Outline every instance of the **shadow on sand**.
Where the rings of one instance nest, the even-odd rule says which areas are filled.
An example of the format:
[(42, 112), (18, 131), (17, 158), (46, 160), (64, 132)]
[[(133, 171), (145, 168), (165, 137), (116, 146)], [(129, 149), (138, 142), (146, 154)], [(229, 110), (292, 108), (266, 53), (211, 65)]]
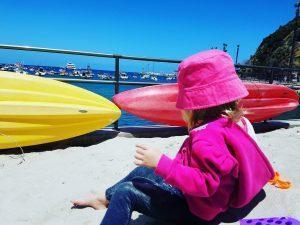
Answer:
[[(73, 138), (68, 139), (51, 143), (38, 145), (33, 146), (23, 147), (24, 153), (47, 151), (55, 150), (60, 149), (64, 149), (70, 147), (86, 147), (100, 143), (118, 136), (131, 138), (133, 137), (142, 138), (166, 137), (187, 135), (188, 133), (186, 127), (179, 127), (157, 126), (150, 126), (146, 127), (121, 127), (118, 131), (111, 129), (105, 129), (97, 131)], [(256, 133), (264, 133), (283, 128), (289, 128), (289, 123), (278, 121), (267, 121), (269, 122), (254, 123), (253, 125)], [(12, 148), (14, 149), (1, 150), (1, 154), (20, 154), (21, 152), (20, 148)]]
[[(76, 137), (64, 140), (50, 143), (37, 145), (33, 146), (23, 147), (24, 153), (36, 152), (49, 151), (60, 149), (65, 149), (69, 147), (86, 147), (94, 145), (115, 137), (118, 135), (118, 132), (111, 130), (101, 130), (99, 131), (93, 132), (91, 133)], [(1, 150), (1, 154), (20, 154), (22, 149), (18, 148), (11, 148), (13, 149)]]
[[(261, 190), (253, 199), (250, 203), (242, 208), (238, 209), (232, 208), (216, 217), (213, 221), (207, 222), (202, 222), (192, 225), (217, 225), (221, 223), (232, 223), (237, 222), (247, 216), (259, 203), (265, 199), (266, 195), (265, 191)], [(178, 224), (170, 223), (165, 222), (153, 219), (143, 215), (141, 215), (136, 219), (131, 221), (130, 225), (180, 225)], [(190, 225), (188, 224), (180, 224), (181, 225)]]

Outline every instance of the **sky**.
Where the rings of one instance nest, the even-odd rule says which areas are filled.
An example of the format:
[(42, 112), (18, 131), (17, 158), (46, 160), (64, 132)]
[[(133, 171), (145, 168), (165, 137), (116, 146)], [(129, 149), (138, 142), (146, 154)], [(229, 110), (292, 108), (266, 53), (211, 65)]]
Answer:
[[(294, 5), (296, 0), (187, 0), (183, 1), (175, 0), (150, 0), (146, 1), (138, 0), (75, 0), (71, 1), (67, 0), (29, 0), (25, 1), (15, 0), (0, 0), (0, 44), (21, 45), (75, 50), (92, 51), (113, 54), (178, 59), (182, 59), (198, 52), (215, 47), (222, 49), (223, 43), (228, 43), (228, 53), (235, 59), (237, 44), (241, 45), (238, 62), (242, 63), (250, 57), (256, 50), (263, 38), (275, 31), (280, 25), (284, 25), (294, 17), (295, 13)], [(8, 63), (21, 62), (25, 64), (64, 66), (70, 61), (75, 63), (77, 67), (85, 67), (89, 64), (92, 68), (103, 69), (113, 69), (113, 60), (88, 57), (63, 55), (42, 53), (0, 50), (0, 62)], [(129, 61), (122, 60), (121, 65), (121, 70), (132, 71), (150, 70), (159, 71), (175, 70), (177, 65), (172, 64)]]

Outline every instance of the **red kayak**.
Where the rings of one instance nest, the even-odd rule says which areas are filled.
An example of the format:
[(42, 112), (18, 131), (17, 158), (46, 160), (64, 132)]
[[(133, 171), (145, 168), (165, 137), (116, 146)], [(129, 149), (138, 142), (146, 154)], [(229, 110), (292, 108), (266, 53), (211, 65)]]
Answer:
[[(184, 121), (182, 120), (180, 111), (175, 106), (178, 90), (177, 84), (165, 84), (163, 85), (158, 85), (134, 89), (117, 94), (113, 98), (114, 103), (120, 108), (132, 114), (144, 119), (159, 123), (171, 125), (181, 126), (185, 125)], [(244, 83), (249, 93), (249, 95), (240, 101), (240, 106), (245, 109), (245, 116), (252, 122), (258, 122), (273, 118), (285, 112), (290, 111), (298, 107), (299, 102), (298, 100), (298, 96), (295, 91), (284, 86), (280, 85), (276, 85), (256, 83)]]

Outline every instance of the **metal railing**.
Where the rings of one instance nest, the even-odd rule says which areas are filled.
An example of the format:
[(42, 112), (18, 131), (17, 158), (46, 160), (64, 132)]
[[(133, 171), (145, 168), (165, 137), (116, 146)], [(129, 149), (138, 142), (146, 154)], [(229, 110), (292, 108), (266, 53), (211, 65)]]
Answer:
[[(79, 51), (69, 50), (57, 49), (45, 48), (26, 46), (6, 45), (0, 44), (0, 49), (14, 50), (25, 51), (40, 52), (60, 54), (77, 55), (81, 56), (85, 56), (105, 58), (113, 58), (115, 61), (115, 71), (114, 75), (115, 79), (114, 81), (107, 81), (89, 80), (80, 81), (83, 82), (90, 82), (102, 84), (108, 84), (106, 83), (114, 84), (114, 93), (117, 94), (119, 93), (119, 85), (156, 85), (162, 83), (134, 82), (124, 82), (120, 81), (120, 59), (132, 60), (141, 61), (162, 62), (169, 63), (179, 63), (182, 61), (180, 60), (167, 59), (157, 58), (137, 57), (133, 56), (127, 56), (116, 54), (108, 54), (93, 52)], [(62, 78), (57, 80), (66, 81), (73, 81), (80, 82), (78, 79), (66, 79)], [(114, 124), (114, 128), (118, 131), (118, 120)]]
[[(26, 46), (6, 45), (0, 44), (0, 49), (15, 50), (24, 51), (39, 52), (59, 54), (63, 54), (83, 56), (103, 58), (111, 58), (115, 60), (114, 81), (97, 80), (93, 80), (65, 78), (55, 78), (55, 79), (66, 82), (80, 82), (89, 83), (110, 84), (114, 84), (114, 93), (118, 94), (120, 89), (120, 85), (136, 85), (145, 86), (163, 84), (157, 82), (153, 83), (147, 82), (134, 82), (120, 81), (120, 60), (122, 59), (126, 60), (145, 61), (157, 62), (172, 63), (179, 64), (181, 60), (158, 58), (138, 57), (132, 56), (128, 56), (116, 54), (108, 54), (102, 53), (81, 51), (69, 50), (57, 49), (45, 48)], [(300, 74), (300, 69), (259, 66), (246, 65), (236, 64), (235, 66), (238, 73), (241, 79), (252, 81), (261, 81), (271, 83), (275, 81), (281, 82), (286, 80), (286, 84), (287, 83), (294, 80), (296, 75), (297, 82), (299, 82)], [(118, 120), (114, 124), (114, 129), (118, 130)]]
[(285, 84), (290, 84), (300, 82), (300, 69), (294, 68), (271, 67), (263, 66), (245, 65), (237, 64), (235, 66), (239, 75), (241, 79), (245, 80), (254, 81), (269, 82), (267, 83), (272, 84), (275, 82)]

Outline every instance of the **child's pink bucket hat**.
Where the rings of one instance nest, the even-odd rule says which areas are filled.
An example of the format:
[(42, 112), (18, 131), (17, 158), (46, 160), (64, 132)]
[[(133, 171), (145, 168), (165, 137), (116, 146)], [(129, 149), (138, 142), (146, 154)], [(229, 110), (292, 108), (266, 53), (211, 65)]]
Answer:
[(204, 51), (191, 56), (181, 62), (178, 68), (178, 86), (179, 90), (177, 100), (176, 107), (180, 109), (190, 110), (195, 109), (202, 109), (220, 105), (240, 99), (248, 95), (248, 91), (236, 73), (232, 58), (226, 53), (219, 50), (210, 50), (208, 51)]

